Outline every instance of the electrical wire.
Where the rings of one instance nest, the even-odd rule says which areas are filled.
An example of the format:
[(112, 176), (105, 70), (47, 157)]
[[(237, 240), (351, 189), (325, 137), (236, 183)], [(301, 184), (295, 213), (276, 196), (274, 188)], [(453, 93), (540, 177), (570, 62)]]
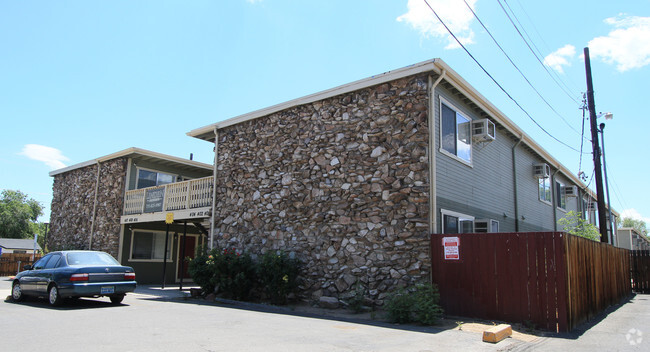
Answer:
[(515, 23), (510, 15), (501, 3), (501, 0), (497, 0), (500, 6), (517, 32), (531, 52), (542, 66), (547, 73), (552, 79), (569, 98), (575, 102), (579, 104), (579, 102), (563, 87), (551, 73), (535, 51), (533, 49), (526, 39), (525, 39), (523, 35)]
[[(524, 14), (533, 28), (538, 37), (539, 37), (544, 45), (546, 50), (550, 52), (551, 50), (541, 34), (537, 28), (534, 22), (528, 14), (524, 7), (519, 0), (516, 0), (521, 10)], [(569, 87), (565, 81), (558, 75), (556, 71), (552, 71), (555, 75), (555, 77), (559, 79), (562, 84), (570, 91), (579, 91), (578, 85), (572, 80), (570, 76), (568, 78), (569, 82), (574, 86)], [(518, 19), (516, 20), (522, 27), (522, 29), (527, 35), (533, 44), (534, 47), (537, 48), (539, 55), (542, 55), (537, 46), (535, 46), (534, 42), (527, 33), (523, 25)], [(514, 17), (517, 18), (514, 11), (509, 7)], [(503, 0), (505, 1), (508, 6), (507, 0)]]
[(446, 24), (440, 17), (437, 12), (433, 9), (427, 0), (423, 0), (433, 13), (436, 17), (449, 33), (470, 57), (483, 71), (508, 97), (511, 100), (523, 111), (525, 115), (529, 117), (540, 129), (550, 137), (559, 143), (576, 152), (580, 153), (579, 150), (562, 141), (553, 135), (544, 128), (522, 107), (517, 100), (512, 97), (505, 89), (478, 61), (460, 41), (456, 36), (449, 28)]
[[(514, 62), (499, 43), (489, 30), (481, 20), (476, 13), (467, 2), (466, 0), (463, 0), (467, 7), (485, 30), (497, 46), (506, 57), (508, 60), (524, 79), (528, 84), (542, 100), (557, 116), (561, 118), (564, 123), (572, 130), (576, 133), (580, 135), (580, 132), (575, 129), (551, 104), (547, 101), (521, 70)], [(584, 138), (584, 134), (581, 134), (582, 138)]]

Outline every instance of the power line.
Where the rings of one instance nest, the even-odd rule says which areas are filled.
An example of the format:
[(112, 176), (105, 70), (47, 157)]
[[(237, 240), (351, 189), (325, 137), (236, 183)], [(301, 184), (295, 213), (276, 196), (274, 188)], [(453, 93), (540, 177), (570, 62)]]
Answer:
[[(524, 7), (519, 0), (516, 0), (520, 8), (530, 23), (540, 39), (544, 45), (546, 50), (550, 52), (551, 50), (549, 46), (544, 39), (545, 38), (541, 35), (534, 22), (528, 14)], [(570, 76), (568, 77), (569, 81), (574, 87), (569, 87), (566, 82), (562, 79), (563, 78), (556, 73), (558, 72), (552, 71), (555, 73), (555, 77), (559, 79), (564, 86), (570, 91), (578, 91), (576, 83), (572, 80)], [(516, 21), (522, 26), (522, 30), (526, 33), (525, 29), (523, 25), (519, 20)], [(514, 17), (517, 18), (515, 12), (509, 7)], [(534, 45), (534, 41), (527, 35), (533, 44), (536, 49), (538, 47)], [(538, 54), (542, 55), (540, 51), (538, 49)], [(508, 5), (507, 0), (503, 1)]]
[(568, 144), (560, 140), (556, 137), (551, 134), (538, 123), (518, 102), (518, 101), (514, 99), (478, 61), (460, 41), (441, 18), (428, 2), (427, 0), (424, 0), (425, 4), (429, 7), (436, 17), (449, 33), (455, 40), (472, 59), (483, 71), (519, 108), (521, 110), (544, 132), (554, 140), (570, 149), (579, 153), (581, 152)]
[[(529, 85), (544, 102), (557, 116), (561, 118), (564, 123), (571, 129), (578, 134), (581, 134), (548, 102), (530, 81), (514, 62), (511, 58), (502, 47), (496, 39), (471, 7), (466, 0), (463, 0), (467, 7), (492, 39), (497, 46), (515, 68)], [(584, 135), (581, 136), (584, 138)]]
[(579, 103), (557, 80), (551, 73), (535, 51), (524, 37), (510, 15), (501, 3), (501, 0), (497, 0), (500, 6), (517, 32), (531, 52), (542, 66), (547, 73), (552, 79), (569, 98), (575, 102), (579, 104)]

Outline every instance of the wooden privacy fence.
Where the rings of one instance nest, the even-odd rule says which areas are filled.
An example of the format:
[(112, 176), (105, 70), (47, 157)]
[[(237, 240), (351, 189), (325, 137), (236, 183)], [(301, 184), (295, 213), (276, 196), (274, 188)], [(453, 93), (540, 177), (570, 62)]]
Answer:
[(442, 235), (438, 234), (431, 235), (432, 279), (439, 287), (442, 307), (447, 314), (528, 324), (550, 331), (569, 331), (582, 322), (630, 294), (630, 264), (628, 251), (560, 232), (539, 233), (495, 233)]
[(33, 264), (34, 261), (40, 259), (41, 255), (37, 253), (34, 260), (32, 260), (32, 254), (4, 253), (0, 257), (0, 276), (11, 276), (15, 275), (20, 271), (22, 271), (24, 266), (29, 264)]
[(630, 251), (632, 283), (632, 288), (634, 292), (641, 293), (650, 293), (650, 251), (646, 250), (634, 250)]

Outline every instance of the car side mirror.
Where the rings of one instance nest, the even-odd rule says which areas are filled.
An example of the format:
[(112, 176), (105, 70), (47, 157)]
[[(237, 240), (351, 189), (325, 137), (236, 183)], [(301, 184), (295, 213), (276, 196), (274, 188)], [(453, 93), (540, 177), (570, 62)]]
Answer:
[(26, 265), (22, 268), (25, 270), (32, 270), (33, 268), (33, 266), (31, 265)]

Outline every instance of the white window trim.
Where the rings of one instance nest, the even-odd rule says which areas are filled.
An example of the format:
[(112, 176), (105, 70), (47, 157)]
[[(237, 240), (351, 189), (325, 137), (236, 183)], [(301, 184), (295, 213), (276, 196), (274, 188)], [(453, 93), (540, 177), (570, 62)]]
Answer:
[(439, 102), (439, 106), (438, 110), (439, 116), (439, 151), (443, 154), (448, 156), (460, 162), (465, 165), (473, 168), (473, 151), (472, 130), (470, 125), (470, 161), (465, 160), (456, 155), (449, 152), (443, 148), (442, 143), (443, 136), (442, 135), (442, 106), (443, 104), (458, 113), (465, 117), (469, 120), (470, 124), (473, 120), (471, 117), (446, 99), (439, 95), (438, 94)]
[(444, 235), (444, 216), (446, 215), (459, 218), (460, 219), (468, 219), (472, 221), (472, 233), (475, 231), (474, 226), (475, 218), (476, 217), (465, 214), (448, 210), (444, 209), (440, 209), (441, 215), (441, 231)]
[[(548, 201), (541, 198), (541, 190), (539, 186), (539, 180), (541, 180), (542, 179), (538, 179), (537, 190), (538, 188), (538, 200), (541, 202), (550, 206), (552, 206), (552, 199)], [(549, 182), (550, 192), (551, 190), (551, 198), (553, 198), (554, 194), (553, 196), (554, 187), (550, 184), (551, 182), (551, 178), (549, 177), (543, 179), (546, 180)]]
[(136, 166), (136, 170), (135, 181), (136, 179), (135, 189), (140, 189), (138, 188), (139, 184), (139, 171), (142, 170), (153, 172), (170, 175), (174, 177), (174, 182), (171, 183), (173, 183), (178, 181), (180, 176), (179, 174), (176, 174), (159, 170), (147, 168)]
[[(560, 199), (555, 199), (555, 205), (557, 209), (566, 213), (569, 210), (565, 209), (568, 208), (568, 203), (566, 195), (563, 194), (562, 189), (567, 186), (566, 185), (566, 184), (556, 179), (555, 178), (554, 183), (555, 183), (553, 189), (554, 194), (554, 198), (557, 198), (559, 193), (559, 197), (564, 197), (565, 208), (560, 208)], [(556, 189), (558, 184), (560, 185), (560, 190)]]
[[(140, 229), (136, 229), (131, 231), (130, 253), (129, 254), (128, 262), (148, 262), (163, 263), (165, 259), (132, 259), (134, 242), (134, 237), (137, 232), (144, 233), (142, 232), (151, 233), (160, 233), (164, 235), (167, 231), (152, 230)], [(167, 258), (169, 262), (173, 261), (171, 257), (173, 254), (172, 250), (174, 242), (172, 233), (169, 233), (170, 238), (168, 243), (169, 245), (168, 251), (170, 252), (170, 257)]]

